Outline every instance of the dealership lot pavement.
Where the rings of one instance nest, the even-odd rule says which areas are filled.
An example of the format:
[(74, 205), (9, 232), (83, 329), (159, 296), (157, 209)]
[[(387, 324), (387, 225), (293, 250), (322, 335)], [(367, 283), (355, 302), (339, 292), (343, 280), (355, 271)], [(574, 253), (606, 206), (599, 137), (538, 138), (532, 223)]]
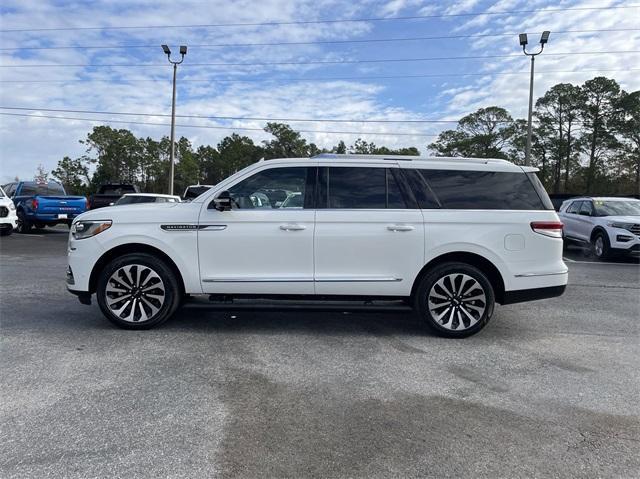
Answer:
[(477, 336), (463, 340), (443, 340), (424, 331), (410, 313), (385, 309), (365, 311), (261, 307), (188, 305), (162, 328), (144, 332), (118, 331), (103, 318), (96, 305), (82, 306), (64, 288), (66, 229), (58, 228), (37, 234), (0, 239), (0, 299), (2, 386), (0, 393), (0, 477), (274, 477), (382, 477), (415, 476), (516, 477), (637, 477), (640, 466), (640, 268), (637, 261), (597, 263), (572, 248), (567, 254), (571, 280), (565, 296), (551, 300), (497, 308), (491, 323)]

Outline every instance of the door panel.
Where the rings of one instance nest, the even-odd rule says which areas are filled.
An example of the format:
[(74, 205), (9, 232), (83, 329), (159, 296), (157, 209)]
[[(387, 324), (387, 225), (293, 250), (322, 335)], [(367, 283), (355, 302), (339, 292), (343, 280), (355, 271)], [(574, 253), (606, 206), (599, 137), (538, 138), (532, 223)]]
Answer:
[(578, 231), (579, 224), (578, 219), (578, 212), (583, 201), (576, 201), (569, 205), (567, 209), (561, 217), (564, 224), (564, 234), (569, 237), (578, 239), (580, 237)]
[(578, 237), (586, 241), (590, 241), (590, 236), (593, 225), (592, 215), (593, 213), (593, 205), (591, 201), (583, 201), (580, 210), (581, 214), (585, 212), (590, 214), (588, 216), (583, 214), (576, 215), (576, 229)]
[(421, 210), (318, 210), (316, 216), (315, 253), (316, 294), (347, 295), (379, 295), (404, 296), (410, 293), (413, 280), (424, 263), (424, 225)]
[(414, 197), (407, 198), (401, 175), (383, 166), (332, 166), (320, 169), (319, 179), (318, 209), (316, 215), (315, 254), (315, 277), (317, 294), (355, 295), (379, 295), (402, 296), (409, 294), (413, 280), (424, 263), (424, 225), (422, 212), (417, 208)]
[(317, 168), (288, 166), (284, 167), (265, 167), (229, 186), (228, 190), (233, 208), (228, 211), (219, 211), (204, 205), (200, 215), (198, 235), (198, 251), (202, 288), (205, 293), (236, 294), (313, 294), (313, 246), (315, 211), (307, 206), (312, 206)]
[(200, 269), (203, 291), (207, 293), (243, 294), (313, 294), (313, 254), (314, 210), (261, 210), (231, 211), (203, 210), (200, 219), (200, 227), (198, 234)]

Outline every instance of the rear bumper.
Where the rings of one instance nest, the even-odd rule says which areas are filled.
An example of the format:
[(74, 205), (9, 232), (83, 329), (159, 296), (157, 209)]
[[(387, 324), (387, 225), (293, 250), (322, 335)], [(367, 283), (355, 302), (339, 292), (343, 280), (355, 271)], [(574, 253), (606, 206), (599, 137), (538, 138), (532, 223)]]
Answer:
[(65, 224), (70, 222), (74, 219), (82, 213), (62, 213), (68, 216), (65, 218), (59, 218), (57, 214), (46, 214), (38, 213), (40, 214), (27, 213), (27, 218), (29, 222), (33, 223), (56, 224)]
[(523, 302), (545, 299), (561, 296), (565, 292), (566, 284), (565, 285), (519, 290), (509, 291), (505, 291), (501, 304), (505, 305)]

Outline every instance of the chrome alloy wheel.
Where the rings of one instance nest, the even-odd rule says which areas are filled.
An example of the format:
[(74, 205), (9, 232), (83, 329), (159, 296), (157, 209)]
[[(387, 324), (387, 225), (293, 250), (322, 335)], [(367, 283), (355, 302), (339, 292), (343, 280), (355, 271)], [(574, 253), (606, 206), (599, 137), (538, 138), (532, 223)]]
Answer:
[(487, 305), (485, 291), (478, 281), (469, 275), (461, 273), (452, 273), (444, 276), (434, 283), (428, 294), (428, 308), (437, 324), (446, 329), (457, 331), (468, 329), (475, 325), (484, 315)]
[(162, 307), (165, 301), (165, 289), (164, 284), (160, 276), (148, 266), (137, 264), (131, 264), (119, 268), (110, 276), (105, 289), (105, 302), (111, 313), (121, 320), (128, 322), (142, 322), (152, 319)]
[(604, 242), (603, 237), (599, 235), (595, 240), (594, 249), (595, 254), (598, 258), (602, 256), (604, 251)]

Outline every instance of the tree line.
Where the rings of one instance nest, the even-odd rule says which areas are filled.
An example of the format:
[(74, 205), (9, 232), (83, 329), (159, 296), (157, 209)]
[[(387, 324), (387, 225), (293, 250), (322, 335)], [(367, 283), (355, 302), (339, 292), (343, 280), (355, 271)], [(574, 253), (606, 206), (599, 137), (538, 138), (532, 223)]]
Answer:
[[(640, 194), (640, 91), (628, 93), (613, 79), (596, 77), (580, 85), (565, 83), (556, 84), (535, 102), (531, 163), (540, 169), (539, 176), (549, 192), (584, 194)], [(166, 136), (159, 140), (137, 137), (128, 129), (114, 129), (108, 126), (96, 126), (82, 142), (86, 147), (86, 153), (78, 158), (63, 157), (51, 174), (73, 194), (90, 194), (101, 184), (111, 182), (126, 182), (135, 184), (146, 192), (166, 192), (168, 183), (170, 141)], [(176, 143), (175, 189), (178, 193), (191, 184), (215, 184), (241, 168), (260, 160), (283, 157), (309, 157), (323, 152), (342, 153), (419, 155), (421, 151), (415, 147), (393, 149), (360, 139), (348, 147), (342, 140), (331, 148), (320, 148), (286, 124), (268, 122), (264, 130), (271, 134), (273, 139), (256, 144), (251, 138), (234, 133), (222, 139), (216, 146), (204, 145), (194, 148), (187, 138), (181, 137)], [(461, 118), (455, 129), (442, 131), (434, 142), (426, 146), (425, 153), (437, 156), (464, 156), (482, 158), (502, 158), (520, 165), (524, 163), (527, 128), (526, 120), (513, 118), (507, 110), (498, 106), (489, 106)]]

